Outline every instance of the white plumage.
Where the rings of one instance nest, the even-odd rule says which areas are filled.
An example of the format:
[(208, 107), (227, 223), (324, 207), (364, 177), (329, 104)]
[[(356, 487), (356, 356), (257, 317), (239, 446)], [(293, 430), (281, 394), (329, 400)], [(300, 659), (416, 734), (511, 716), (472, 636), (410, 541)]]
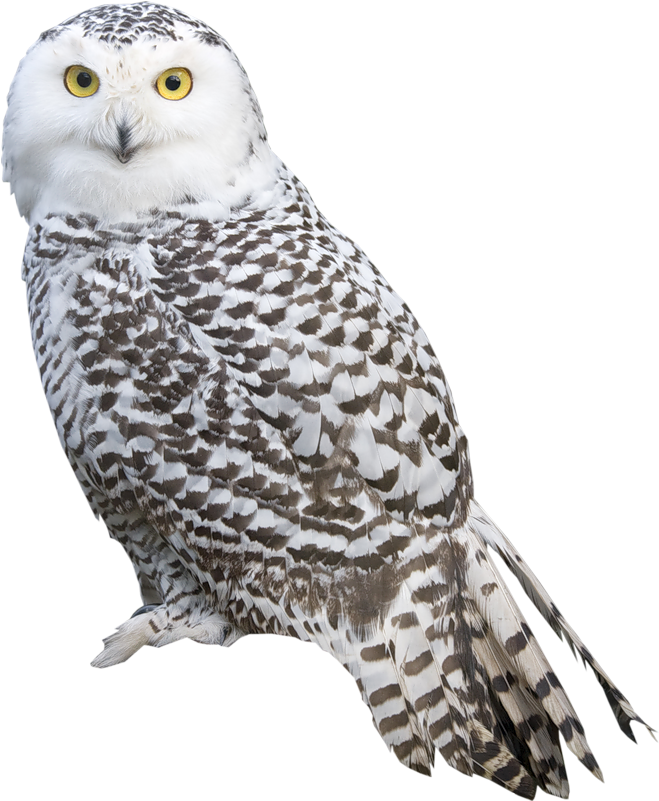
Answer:
[[(478, 549), (480, 512), (473, 502), (466, 450), (446, 386), (420, 329), (358, 249), (325, 222), (302, 187), (269, 152), (249, 85), (231, 60), (249, 112), (242, 139), (221, 127), (232, 147), (190, 149), (181, 166), (154, 174), (154, 165), (177, 159), (177, 137), (187, 140), (195, 131), (185, 122), (160, 139), (122, 94), (151, 97), (156, 70), (172, 65), (172, 53), (138, 89), (126, 55), (140, 44), (110, 55), (106, 101), (114, 108), (95, 135), (68, 124), (48, 141), (62, 158), (41, 161), (41, 129), (14, 98), (21, 89), (21, 72), (9, 105), (7, 161), (20, 205), (33, 224), (26, 262), (36, 352), (61, 437), (90, 501), (134, 559), (145, 601), (159, 607), (132, 621), (154, 645), (180, 634), (208, 640), (208, 620), (228, 613), (220, 640), (246, 631), (277, 630), (317, 640), (340, 658), (359, 680), (383, 735), (405, 763), (426, 770), (435, 744), (452, 764), (469, 773), (473, 767), (527, 795), (531, 775), (560, 791), (562, 779), (537, 761), (555, 746), (532, 740), (529, 753), (511, 753), (511, 734), (488, 728), (494, 715), (517, 724), (544, 707), (588, 767), (595, 768), (571, 711), (538, 654), (517, 664), (517, 656), (536, 649), (500, 590), (496, 573)], [(490, 708), (486, 693), (516, 694), (497, 686), (509, 657), (538, 698), (524, 690), (516, 701)], [(111, 128), (128, 127), (139, 149), (127, 165), (118, 156)], [(391, 659), (402, 695), (413, 704), (435, 691), (413, 714), (397, 703), (387, 665)], [(132, 638), (121, 651), (121, 628), (100, 661), (112, 662), (133, 652)], [(190, 99), (204, 96), (203, 68), (183, 49), (196, 82)], [(466, 641), (485, 625), (483, 643)], [(78, 162), (67, 137), (84, 150)], [(95, 68), (104, 46), (84, 65)], [(260, 550), (263, 568), (249, 567)], [(224, 43), (212, 43), (226, 61)], [(131, 176), (114, 195), (114, 185)]]

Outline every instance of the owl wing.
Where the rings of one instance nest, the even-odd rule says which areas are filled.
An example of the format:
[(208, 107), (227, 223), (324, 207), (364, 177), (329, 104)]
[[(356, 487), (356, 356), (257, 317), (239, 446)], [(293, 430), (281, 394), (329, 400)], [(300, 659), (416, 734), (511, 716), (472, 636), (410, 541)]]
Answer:
[[(250, 215), (220, 226), (204, 220), (180, 219), (148, 237), (137, 258), (132, 309), (147, 308), (121, 323), (122, 359), (131, 353), (140, 375), (128, 414), (118, 423), (123, 440), (117, 459), (143, 514), (202, 583), (223, 600), (223, 611), (242, 631), (284, 633), (314, 641), (335, 655), (354, 675), (383, 738), (405, 765), (429, 773), (436, 747), (453, 768), (482, 775), (527, 798), (539, 786), (563, 797), (568, 792), (558, 732), (587, 768), (600, 775), (575, 712), (485, 549), (488, 544), (501, 550), (479, 508), (471, 514), (471, 482), (466, 446), (441, 369), (412, 315), (355, 245), (300, 207), (289, 212), (289, 224)], [(623, 725), (639, 719), (603, 672), (598, 674)], [(518, 568), (533, 598), (547, 602), (534, 576)]]
[[(146, 278), (143, 289), (161, 312), (158, 342), (173, 341), (153, 362), (167, 365), (167, 379), (159, 371), (144, 392), (147, 404), (154, 405), (160, 417), (174, 409), (171, 425), (147, 432), (163, 451), (168, 478), (157, 482), (153, 465), (133, 479), (184, 526), (192, 550), (185, 556), (212, 566), (213, 582), (229, 581), (234, 595), (244, 592), (249, 599), (267, 595), (275, 616), (288, 609), (287, 619), (263, 621), (263, 609), (240, 601), (239, 625), (246, 631), (295, 629), (319, 612), (336, 626), (341, 615), (360, 631), (383, 620), (403, 581), (396, 566), (403, 560), (422, 562), (433, 530), (459, 527), (466, 517), (472, 488), (466, 442), (458, 425), (449, 391), (429, 344), (410, 312), (357, 247), (304, 207), (287, 208), (285, 224), (257, 214), (218, 224), (199, 219), (174, 219), (161, 233), (150, 236), (138, 259), (137, 272)], [(168, 383), (173, 397), (159, 398)], [(155, 527), (166, 530), (164, 519)]]

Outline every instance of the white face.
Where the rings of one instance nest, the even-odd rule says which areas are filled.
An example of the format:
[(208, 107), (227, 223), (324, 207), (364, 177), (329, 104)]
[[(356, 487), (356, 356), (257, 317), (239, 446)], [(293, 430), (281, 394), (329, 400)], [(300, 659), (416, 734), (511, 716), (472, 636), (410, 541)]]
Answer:
[[(179, 40), (145, 38), (119, 48), (91, 36), (84, 36), (80, 25), (67, 26), (58, 36), (39, 41), (23, 59), (11, 88), (5, 122), (3, 162), (21, 213), (32, 223), (47, 213), (87, 213), (109, 220), (131, 219), (135, 214), (155, 208), (162, 209), (191, 198), (234, 205), (272, 180), (273, 166), (261, 118), (248, 80), (232, 53), (225, 47), (203, 43), (186, 25), (178, 25)], [(158, 77), (172, 68), (183, 68), (191, 75), (192, 89), (180, 99), (165, 89), (166, 98), (158, 90)], [(79, 64), (99, 85), (94, 93), (80, 97), (67, 88), (65, 78), (68, 68)], [(78, 94), (86, 88), (73, 86)]]

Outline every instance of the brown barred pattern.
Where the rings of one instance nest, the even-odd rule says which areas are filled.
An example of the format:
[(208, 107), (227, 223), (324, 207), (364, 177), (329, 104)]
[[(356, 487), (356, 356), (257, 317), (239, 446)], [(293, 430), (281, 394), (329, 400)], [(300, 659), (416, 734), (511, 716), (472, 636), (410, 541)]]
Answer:
[[(484, 777), (527, 799), (539, 788), (563, 798), (569, 794), (560, 737), (589, 770), (602, 777), (577, 716), (491, 558), (488, 548), (499, 553), (547, 620), (592, 667), (624, 732), (631, 736), (630, 721), (642, 722), (563, 618), (526, 564), (474, 500), (467, 445), (445, 379), (431, 346), (410, 311), (356, 245), (326, 222), (297, 178), (280, 164), (274, 188), (223, 215), (210, 216), (193, 199), (124, 223), (109, 223), (87, 214), (49, 214), (31, 227), (24, 263), (34, 348), (48, 402), (63, 446), (92, 507), (127, 552), (135, 568), (145, 606), (112, 635), (93, 664), (104, 667), (127, 659), (143, 645), (163, 645), (183, 637), (227, 646), (246, 633), (277, 633), (315, 642), (339, 659), (354, 677), (382, 738), (405, 765), (429, 774), (436, 749), (457, 771)], [(203, 45), (229, 47), (213, 30), (174, 11), (144, 3), (123, 9), (104, 6), (74, 18), (84, 33), (121, 49), (143, 39), (176, 39), (186, 27)], [(43, 34), (53, 40), (70, 23)], [(252, 111), (261, 123), (257, 100), (250, 94)]]

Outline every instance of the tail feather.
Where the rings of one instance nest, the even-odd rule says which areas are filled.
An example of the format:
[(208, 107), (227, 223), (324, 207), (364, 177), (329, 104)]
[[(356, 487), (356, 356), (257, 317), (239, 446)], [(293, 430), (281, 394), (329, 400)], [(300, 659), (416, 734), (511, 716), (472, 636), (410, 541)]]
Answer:
[(509, 540), (476, 502), (472, 500), (470, 522), (484, 543), (500, 555), (506, 565), (519, 581), (528, 596), (545, 619), (562, 640), (564, 636), (574, 655), (578, 653), (584, 663), (590, 665), (602, 687), (621, 729), (631, 740), (636, 741), (630, 725), (633, 720), (645, 726), (654, 738), (654, 730), (637, 715), (625, 697), (616, 687), (570, 625), (564, 618), (538, 579)]
[(515, 667), (515, 673), (526, 685), (528, 691), (542, 706), (561, 733), (567, 745), (577, 757), (597, 778), (602, 779), (602, 775), (585, 737), (583, 728), (574, 709), (517, 605), (508, 590), (498, 570), (487, 553), (478, 547), (477, 531), (471, 530), (469, 520), (464, 535), (465, 547), (475, 549), (465, 560), (469, 586), (473, 588), (475, 597), (481, 613)]
[(562, 798), (568, 798), (569, 788), (557, 727), (544, 713), (541, 706), (530, 693), (524, 691), (518, 679), (506, 668), (507, 658), (491, 631), (487, 630), (484, 637), (474, 640), (475, 650), (488, 678), (488, 689), (496, 710), (496, 716), (503, 731), (503, 736), (513, 750), (526, 752), (529, 770), (543, 790)]
[(417, 539), (417, 554), (410, 555), (398, 596), (384, 621), (357, 644), (350, 662), (382, 737), (406, 765), (428, 774), (436, 747), (451, 766), (466, 774), (479, 774), (523, 797), (533, 798), (536, 788), (565, 799), (569, 791), (559, 734), (578, 759), (598, 778), (603, 778), (575, 711), (484, 545), (488, 545), (502, 554), (555, 630), (563, 633), (604, 682), (628, 722), (639, 719), (553, 605), (543, 588), (505, 538), (474, 504), (474, 513), (462, 528)]
[(394, 752), (400, 761), (418, 772), (429, 775), (434, 759), (434, 750), (429, 744), (424, 736), (422, 725), (409, 697), (405, 693), (405, 683), (396, 659), (396, 649), (392, 640), (386, 641), (380, 635), (359, 645), (359, 659), (352, 663), (359, 674), (359, 682), (364, 699), (371, 709), (376, 727), (386, 743)]
[(435, 747), (451, 766), (468, 775), (481, 775), (523, 797), (532, 799), (538, 782), (507, 741), (494, 706), (487, 674), (474, 647), (474, 641), (485, 626), (476, 606), (454, 574), (459, 558), (449, 553), (455, 544), (448, 537), (438, 553), (425, 553), (408, 573), (396, 602), (387, 619), (361, 647), (351, 664), (359, 671), (359, 682), (365, 699), (371, 708), (376, 725), (388, 745), (404, 757), (402, 762), (428, 773)]
[(534, 798), (536, 783), (495, 727), (496, 716), (489, 700), (485, 684), (476, 673), (471, 687), (465, 690), (464, 682), (459, 676), (459, 661), (454, 653), (449, 653), (453, 638), (437, 636), (437, 625), (432, 619), (425, 630), (420, 619), (413, 612), (394, 616), (386, 623), (388, 642), (383, 642), (382, 629), (361, 645), (353, 664), (359, 671), (359, 684), (365, 700), (371, 708), (375, 724), (384, 740), (404, 764), (423, 773), (430, 773), (435, 747), (451, 766), (468, 775), (481, 775), (525, 798)]

